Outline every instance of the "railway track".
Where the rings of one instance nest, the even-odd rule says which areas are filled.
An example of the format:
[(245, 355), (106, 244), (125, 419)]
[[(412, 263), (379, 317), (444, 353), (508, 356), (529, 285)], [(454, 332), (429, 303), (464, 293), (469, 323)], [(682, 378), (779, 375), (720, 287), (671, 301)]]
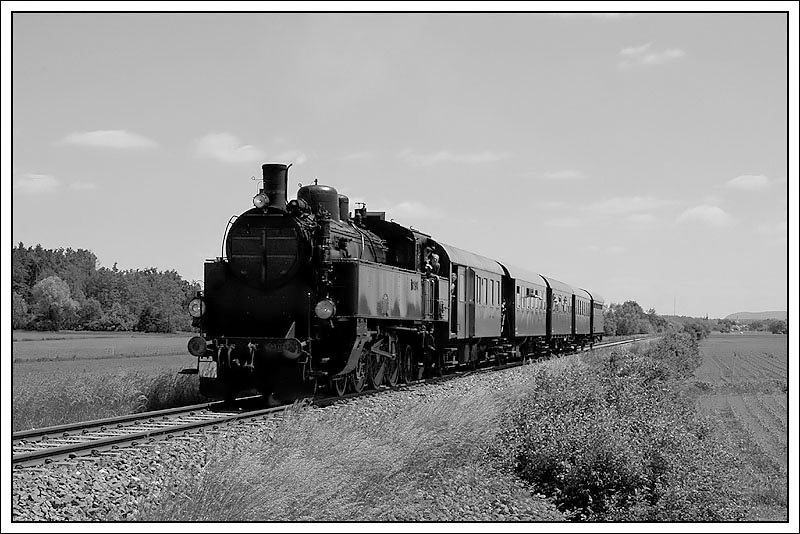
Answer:
[[(208, 427), (214, 428), (240, 420), (268, 416), (285, 411), (290, 405), (264, 408), (262, 397), (248, 397), (237, 400), (234, 406), (220, 401), (175, 408), (17, 432), (12, 434), (12, 466), (21, 467), (89, 455), (98, 455), (102, 452), (140, 444), (161, 438), (167, 438)], [(389, 389), (401, 389), (427, 383), (433, 383), (474, 374), (520, 366), (524, 362), (515, 362), (498, 366), (482, 368), (472, 371), (462, 371), (440, 377), (416, 381), (393, 388), (383, 387), (358, 394), (350, 394), (339, 397), (327, 397), (307, 400), (316, 406), (321, 407), (345, 400), (376, 394)], [(632, 343), (648, 338), (633, 339), (599, 344), (584, 351)]]

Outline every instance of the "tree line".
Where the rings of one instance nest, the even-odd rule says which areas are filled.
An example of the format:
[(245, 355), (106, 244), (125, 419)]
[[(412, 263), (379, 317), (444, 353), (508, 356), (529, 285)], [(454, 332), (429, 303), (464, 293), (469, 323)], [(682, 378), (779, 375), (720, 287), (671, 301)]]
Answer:
[(119, 270), (115, 262), (112, 268), (97, 267), (97, 257), (90, 250), (66, 248), (47, 249), (39, 245), (27, 248), (20, 242), (12, 251), (12, 328), (18, 329), (53, 330), (68, 329), (114, 331), (168, 332), (192, 330), (186, 306), (201, 287), (199, 283), (186, 281), (174, 270), (160, 271), (154, 268)]
[(752, 330), (770, 331), (774, 333), (786, 333), (788, 329), (787, 322), (779, 320), (755, 321), (743, 324), (727, 319), (714, 319), (679, 316), (659, 316), (652, 307), (646, 313), (636, 301), (627, 301), (622, 304), (610, 304), (604, 310), (604, 329), (606, 335), (626, 335), (664, 333), (686, 331), (697, 339), (705, 337), (712, 331), (726, 333), (739, 330)]

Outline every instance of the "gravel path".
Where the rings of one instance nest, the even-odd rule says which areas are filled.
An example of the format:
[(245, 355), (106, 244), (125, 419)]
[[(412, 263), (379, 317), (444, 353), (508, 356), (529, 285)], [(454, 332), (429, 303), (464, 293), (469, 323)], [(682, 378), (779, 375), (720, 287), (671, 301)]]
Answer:
[[(143, 502), (157, 502), (175, 495), (176, 487), (172, 487), (173, 473), (194, 473), (200, 478), (203, 468), (220, 447), (220, 441), (242, 439), (260, 443), (281, 437), (275, 422), (260, 419), (226, 426), (216, 431), (207, 430), (117, 451), (101, 453), (97, 456), (63, 461), (41, 466), (15, 469), (12, 478), (12, 521), (106, 521), (135, 520)], [(414, 517), (400, 517), (396, 519), (519, 521), (544, 520), (561, 520), (561, 516), (542, 499), (531, 499), (529, 489), (512, 477), (508, 477), (504, 485), (491, 488), (491, 495), (474, 495), (471, 481), (454, 481), (441, 494), (423, 496), (434, 501), (443, 500), (434, 517), (427, 513)], [(406, 390), (385, 392), (379, 395), (357, 399), (322, 409), (310, 409), (310, 414), (321, 422), (343, 410), (357, 413), (366, 429), (397, 413), (410, 398), (430, 402), (453, 396), (464, 397), (479, 388), (501, 391), (524, 379), (539, 365), (559, 367), (568, 364), (562, 359), (490, 373), (468, 376), (433, 385), (419, 385)], [(475, 473), (493, 469), (487, 465), (477, 465)], [(460, 503), (457, 509), (447, 504), (451, 501)]]

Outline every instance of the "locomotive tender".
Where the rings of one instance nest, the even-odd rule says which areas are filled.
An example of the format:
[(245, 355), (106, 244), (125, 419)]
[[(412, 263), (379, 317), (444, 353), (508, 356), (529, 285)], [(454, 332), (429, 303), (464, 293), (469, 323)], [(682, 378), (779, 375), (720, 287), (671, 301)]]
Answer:
[(253, 199), (254, 207), (237, 217), (225, 236), (225, 257), (205, 261), (203, 290), (189, 303), (189, 312), (202, 334), (189, 340), (188, 351), (197, 357), (201, 392), (206, 395), (232, 398), (240, 391), (255, 389), (284, 403), (325, 386), (339, 395), (385, 384), (392, 385), (455, 368), (558, 352), (599, 341), (603, 334), (603, 300), (597, 293), (577, 289), (558, 280), (447, 245), (420, 231), (386, 220), (384, 212), (368, 212), (365, 205), (355, 210), (351, 219), (348, 198), (329, 186), (314, 184), (300, 187), (296, 199), (287, 202), (288, 165), (263, 164), (263, 187)]

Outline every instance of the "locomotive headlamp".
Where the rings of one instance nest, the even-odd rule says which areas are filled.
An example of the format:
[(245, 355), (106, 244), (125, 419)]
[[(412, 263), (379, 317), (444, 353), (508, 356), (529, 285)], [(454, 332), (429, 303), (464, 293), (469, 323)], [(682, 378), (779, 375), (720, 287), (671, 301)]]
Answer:
[(190, 315), (195, 318), (199, 318), (204, 314), (205, 310), (205, 304), (202, 298), (195, 298), (190, 301), (188, 306), (188, 310)]
[(335, 305), (333, 301), (329, 299), (323, 299), (317, 303), (314, 310), (317, 317), (324, 320), (330, 318), (335, 315), (336, 309)]
[(259, 193), (253, 197), (253, 203), (255, 207), (261, 209), (268, 205), (269, 200), (268, 196), (264, 193)]
[(206, 342), (204, 338), (200, 336), (194, 336), (189, 340), (187, 348), (190, 353), (195, 356), (199, 357), (204, 356), (207, 350), (207, 346)]

